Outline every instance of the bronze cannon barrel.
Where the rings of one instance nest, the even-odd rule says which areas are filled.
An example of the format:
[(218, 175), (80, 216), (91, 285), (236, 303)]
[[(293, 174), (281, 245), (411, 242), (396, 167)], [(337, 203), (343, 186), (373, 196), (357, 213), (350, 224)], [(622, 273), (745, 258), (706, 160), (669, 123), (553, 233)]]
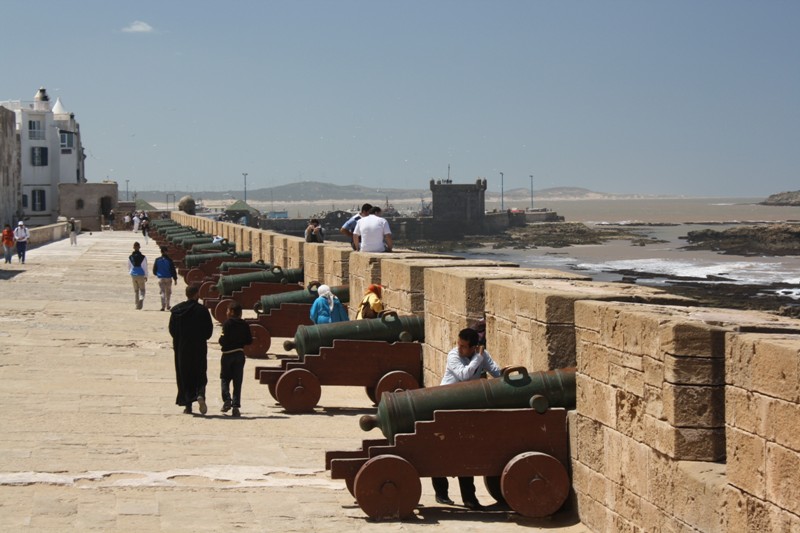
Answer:
[(265, 270), (272, 269), (272, 264), (264, 262), (263, 260), (259, 260), (255, 262), (223, 262), (219, 265), (219, 269), (220, 273), (224, 273), (236, 268), (257, 269)]
[(389, 342), (402, 341), (424, 341), (424, 318), (415, 316), (399, 316), (393, 312), (389, 312), (378, 318), (312, 325), (299, 325), (293, 340), (284, 341), (284, 349), (289, 350), (295, 349), (299, 356), (318, 353), (320, 348), (332, 346), (335, 339), (364, 340), (381, 340)]
[(232, 261), (239, 258), (243, 261), (248, 261), (252, 260), (252, 252), (232, 252), (227, 252), (210, 253), (192, 254), (188, 254), (184, 259), (185, 266), (190, 269), (196, 267), (205, 262), (212, 259), (225, 259), (229, 261)]
[(235, 243), (227, 240), (228, 239), (224, 239), (216, 243), (211, 240), (203, 243), (195, 244), (191, 246), (191, 253), (212, 253), (225, 251), (234, 252), (236, 248)]
[(163, 234), (166, 240), (171, 243), (177, 243), (178, 240), (189, 237), (195, 237), (203, 233), (196, 230), (190, 229), (182, 229), (178, 231), (168, 232)]
[(505, 368), (501, 377), (492, 379), (481, 379), (421, 389), (383, 393), (375, 415), (361, 416), (360, 425), (365, 432), (377, 427), (392, 443), (396, 434), (413, 433), (415, 422), (433, 420), (434, 410), (495, 409), (532, 407), (541, 413), (550, 407), (574, 408), (576, 401), (576, 371), (575, 367), (530, 373), (523, 367)]
[(211, 243), (214, 237), (208, 233), (200, 232), (195, 234), (180, 234), (173, 238), (172, 242), (177, 245), (179, 245), (187, 249), (192, 247), (190, 246), (201, 243)]
[(268, 270), (239, 274), (221, 276), (216, 286), (216, 290), (220, 295), (227, 296), (231, 295), (233, 291), (238, 290), (249, 284), (257, 282), (276, 283), (295, 283), (302, 282), (304, 277), (303, 269), (283, 269), (277, 265)]
[[(318, 296), (317, 288), (320, 284), (315, 284), (306, 289), (276, 294), (266, 295), (261, 296), (260, 300), (255, 304), (254, 309), (258, 314), (264, 314), (278, 308), (284, 303), (313, 303)], [(343, 303), (349, 303), (349, 285), (330, 287), (332, 293)]]

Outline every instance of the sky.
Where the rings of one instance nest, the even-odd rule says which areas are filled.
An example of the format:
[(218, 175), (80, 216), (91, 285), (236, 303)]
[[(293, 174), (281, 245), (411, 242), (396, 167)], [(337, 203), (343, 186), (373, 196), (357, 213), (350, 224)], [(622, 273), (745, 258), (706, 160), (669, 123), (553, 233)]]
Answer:
[(429, 179), (449, 177), (457, 184), (487, 178), (490, 192), (518, 188), (582, 187), (601, 192), (624, 194), (759, 197), (800, 187), (800, 2), (792, 0), (547, 1), (539, 0), (329, 0), (135, 1), (80, 0), (71, 4), (49, 0), (3, 0), (0, 11), (3, 20), (0, 100), (32, 100), (40, 85), (77, 117), (87, 155), (86, 170), (89, 181), (128, 180), (130, 190), (235, 191), (247, 186), (249, 190), (309, 180), (387, 188), (428, 188)]

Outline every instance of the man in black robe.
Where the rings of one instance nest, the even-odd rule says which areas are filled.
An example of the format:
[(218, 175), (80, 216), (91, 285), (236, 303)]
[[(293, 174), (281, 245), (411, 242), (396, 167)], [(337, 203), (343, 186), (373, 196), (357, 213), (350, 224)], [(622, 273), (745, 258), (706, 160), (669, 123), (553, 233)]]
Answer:
[(176, 378), (178, 390), (176, 404), (185, 407), (184, 413), (192, 414), (192, 402), (198, 401), (200, 413), (204, 414), (208, 411), (205, 399), (205, 390), (207, 382), (207, 340), (212, 336), (213, 326), (209, 310), (199, 303), (199, 285), (192, 284), (186, 287), (187, 300), (176, 305), (171, 309), (169, 332), (173, 339)]

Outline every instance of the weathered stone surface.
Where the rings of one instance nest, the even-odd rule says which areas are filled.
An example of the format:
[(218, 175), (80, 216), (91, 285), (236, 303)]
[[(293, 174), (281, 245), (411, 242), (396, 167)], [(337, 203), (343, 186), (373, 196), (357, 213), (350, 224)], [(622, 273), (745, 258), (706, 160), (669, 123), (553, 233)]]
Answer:
[(766, 457), (766, 499), (795, 514), (800, 515), (800, 465), (800, 454), (777, 444), (768, 443)]
[(728, 479), (730, 484), (755, 496), (763, 499), (766, 494), (766, 450), (767, 443), (765, 439), (754, 434), (744, 432), (732, 427), (728, 427), (726, 432), (727, 450)]
[(688, 386), (665, 383), (662, 388), (663, 394), (663, 407), (667, 422), (675, 426), (697, 428), (714, 428), (723, 426), (725, 413), (724, 404), (724, 388), (716, 386), (709, 387), (703, 386)]

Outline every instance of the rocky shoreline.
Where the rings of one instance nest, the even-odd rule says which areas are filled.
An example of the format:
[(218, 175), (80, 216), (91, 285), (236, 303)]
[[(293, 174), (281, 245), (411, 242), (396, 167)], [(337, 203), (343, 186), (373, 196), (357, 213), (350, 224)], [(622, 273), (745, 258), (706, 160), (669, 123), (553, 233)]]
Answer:
[[(531, 224), (521, 228), (512, 228), (489, 239), (485, 236), (468, 236), (460, 240), (447, 242), (423, 241), (412, 243), (407, 247), (421, 251), (443, 253), (486, 247), (497, 249), (534, 249), (538, 247), (560, 248), (584, 244), (600, 244), (613, 240), (629, 240), (632, 245), (641, 246), (665, 242), (647, 236), (636, 230), (636, 226), (618, 225), (588, 226), (582, 223), (559, 222)], [(785, 316), (800, 317), (800, 301), (792, 298), (797, 287), (782, 283), (762, 284), (740, 284), (724, 278), (696, 278), (621, 270), (614, 272), (621, 276), (623, 282), (645, 284), (654, 278), (667, 279), (667, 283), (657, 286), (669, 293), (696, 299), (699, 306), (766, 311)], [(721, 231), (711, 230), (689, 231), (686, 238), (688, 249), (709, 250), (730, 255), (752, 256), (757, 255), (800, 255), (800, 224), (783, 223), (746, 225)]]

